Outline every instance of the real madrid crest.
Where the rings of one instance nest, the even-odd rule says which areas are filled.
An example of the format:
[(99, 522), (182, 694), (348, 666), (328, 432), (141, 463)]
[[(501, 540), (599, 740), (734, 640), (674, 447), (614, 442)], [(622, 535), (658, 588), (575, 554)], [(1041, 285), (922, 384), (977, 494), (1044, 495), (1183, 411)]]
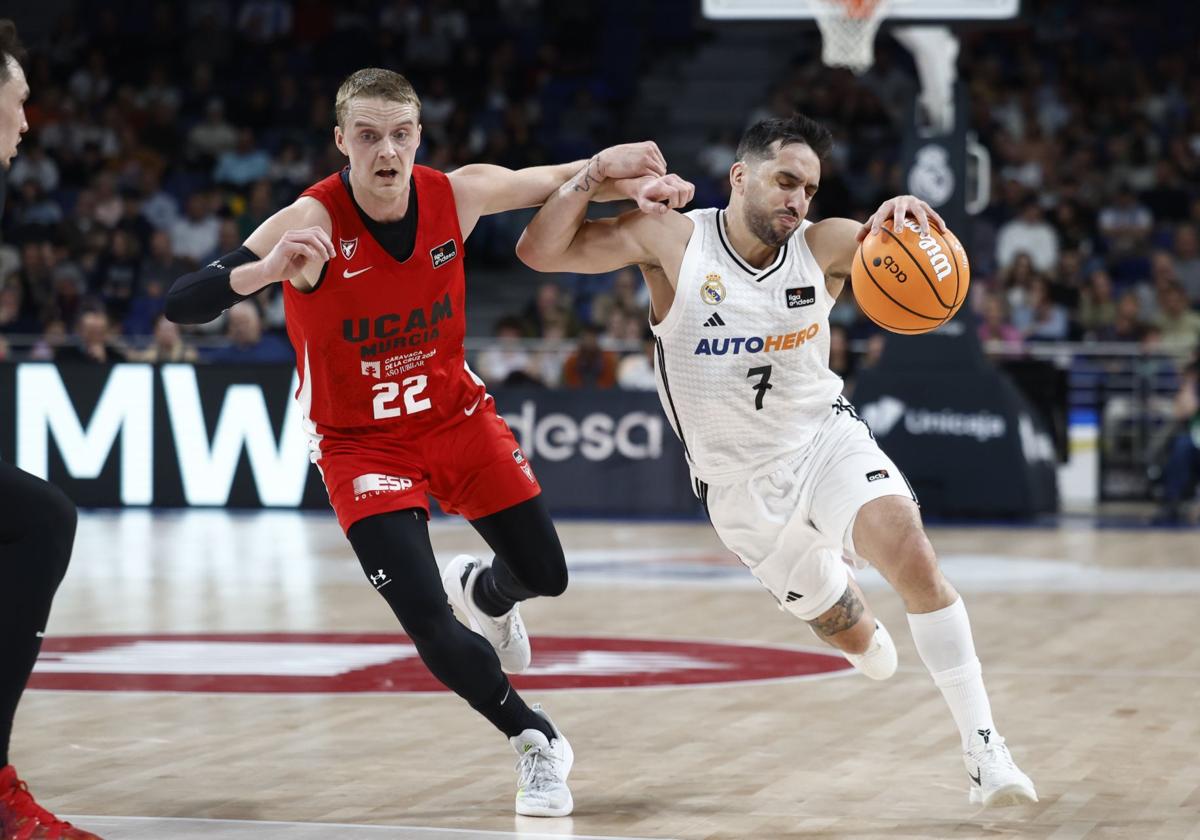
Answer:
[(726, 290), (718, 273), (708, 273), (700, 291), (702, 300), (707, 304), (714, 305), (720, 304), (726, 298)]

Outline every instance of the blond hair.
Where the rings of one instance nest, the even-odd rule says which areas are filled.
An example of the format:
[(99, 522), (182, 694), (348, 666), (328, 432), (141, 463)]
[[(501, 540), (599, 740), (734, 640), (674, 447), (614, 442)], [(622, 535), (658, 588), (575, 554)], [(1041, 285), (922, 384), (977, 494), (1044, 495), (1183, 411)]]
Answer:
[(335, 106), (335, 111), (338, 125), (344, 127), (348, 112), (350, 101), (358, 97), (380, 98), (389, 101), (413, 105), (420, 110), (420, 101), (412, 85), (404, 76), (389, 70), (378, 68), (365, 68), (355, 72), (345, 79), (337, 91)]

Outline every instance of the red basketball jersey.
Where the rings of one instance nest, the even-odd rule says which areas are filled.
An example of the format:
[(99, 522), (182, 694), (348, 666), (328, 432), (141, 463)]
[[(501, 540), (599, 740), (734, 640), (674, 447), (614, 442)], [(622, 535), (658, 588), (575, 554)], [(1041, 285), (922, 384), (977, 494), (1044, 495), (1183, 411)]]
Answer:
[(444, 173), (417, 165), (413, 171), (418, 217), (414, 251), (406, 261), (397, 261), (370, 235), (339, 173), (334, 173), (303, 192), (321, 201), (332, 219), (332, 240), (336, 251), (315, 289), (304, 294), (285, 281), (284, 296), (287, 330), (295, 350), (300, 381), (297, 397), (310, 421), (334, 427), (367, 427), (379, 424), (403, 424), (404, 433), (418, 435), (447, 422), (468, 416), (485, 396), (484, 384), (465, 366), (465, 253), (451, 184)]

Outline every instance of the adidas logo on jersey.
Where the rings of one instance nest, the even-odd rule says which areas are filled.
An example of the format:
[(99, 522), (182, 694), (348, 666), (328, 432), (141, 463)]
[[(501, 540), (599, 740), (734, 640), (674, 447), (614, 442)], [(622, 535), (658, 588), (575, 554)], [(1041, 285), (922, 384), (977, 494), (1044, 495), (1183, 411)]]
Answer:
[(715, 313), (703, 323), (704, 327), (726, 326), (725, 321), (721, 318), (719, 314)]

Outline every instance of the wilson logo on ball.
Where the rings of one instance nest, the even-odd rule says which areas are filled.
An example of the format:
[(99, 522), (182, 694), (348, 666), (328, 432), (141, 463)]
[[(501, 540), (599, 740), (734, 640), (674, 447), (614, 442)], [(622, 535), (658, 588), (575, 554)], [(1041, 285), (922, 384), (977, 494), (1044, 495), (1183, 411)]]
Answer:
[(934, 228), (923, 234), (916, 220), (907, 219), (898, 229), (893, 229), (892, 220), (884, 221), (878, 233), (868, 236), (859, 247), (851, 268), (852, 289), (860, 308), (873, 322), (890, 331), (902, 334), (919, 334), (932, 331), (951, 319), (965, 300), (969, 286), (970, 270), (965, 251), (949, 230), (940, 231)]

